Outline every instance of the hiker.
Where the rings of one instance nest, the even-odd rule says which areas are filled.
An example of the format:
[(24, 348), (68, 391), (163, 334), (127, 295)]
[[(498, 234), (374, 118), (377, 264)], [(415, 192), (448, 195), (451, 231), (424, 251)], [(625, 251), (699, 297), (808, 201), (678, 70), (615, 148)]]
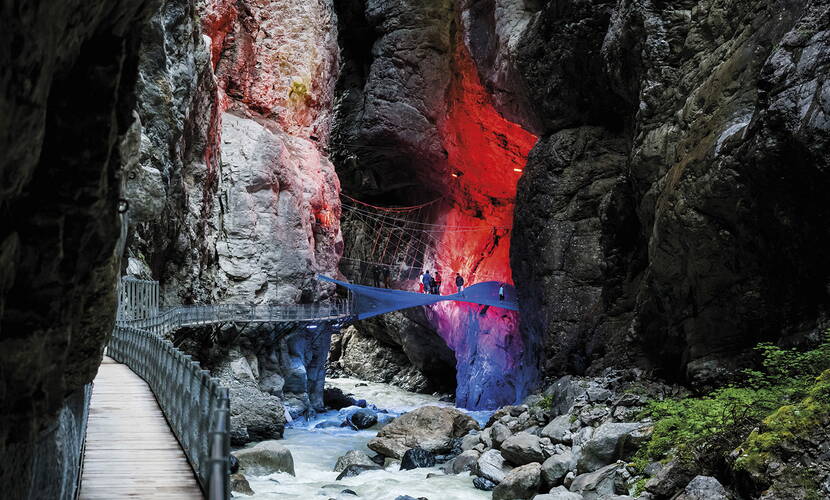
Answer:
[(373, 283), (374, 287), (379, 288), (380, 286), (380, 274), (381, 272), (379, 266), (375, 265), (372, 267)]
[(457, 273), (455, 279), (455, 284), (457, 289), (457, 293), (461, 293), (463, 291), (464, 285), (464, 279), (459, 275), (461, 274)]
[(504, 283), (500, 283), (499, 294), (499, 301), (503, 301), (504, 299), (505, 294), (504, 291)]
[(440, 295), (440, 290), (442, 282), (442, 278), (440, 272), (436, 270), (435, 276), (435, 280), (436, 284), (435, 289), (435, 294)]
[(430, 279), (429, 286), (430, 294), (435, 294), (436, 292), (436, 281), (434, 277), (430, 275)]
[(421, 280), (424, 292), (425, 293), (431, 293), (431, 283), (432, 279), (430, 274), (428, 270), (424, 272), (424, 273)]

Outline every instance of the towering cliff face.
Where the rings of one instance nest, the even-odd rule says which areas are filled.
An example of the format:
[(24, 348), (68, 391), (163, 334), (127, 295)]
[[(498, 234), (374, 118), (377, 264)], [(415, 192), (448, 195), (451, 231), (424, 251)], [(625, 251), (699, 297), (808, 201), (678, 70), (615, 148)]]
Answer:
[(519, 66), (545, 126), (545, 135), (532, 152), (519, 187), (511, 258), (519, 289), (524, 331), (544, 347), (546, 371), (556, 373), (589, 371), (629, 361), (638, 362), (668, 376), (703, 384), (721, 381), (729, 370), (746, 362), (747, 349), (764, 338), (792, 342), (815, 331), (827, 301), (828, 264), (820, 255), (828, 240), (828, 211), (821, 200), (828, 187), (828, 12), (826, 3), (809, 1), (766, 2), (714, 1), (550, 3), (528, 24), (517, 49)]
[[(460, 19), (470, 17), (469, 6), (446, 1), (416, 2), (346, 2), (338, 8), (346, 62), (340, 78), (332, 145), (347, 192), (383, 204), (418, 203), (440, 198), (430, 209), (434, 233), (441, 233), (430, 243), (418, 265), (444, 273), (446, 293), (457, 271), (470, 283), (494, 280), (508, 283), (512, 281), (508, 258), (515, 186), (536, 137), (518, 124), (504, 117), (522, 116), (525, 123), (534, 123), (519, 92), (513, 94), (507, 82), (517, 74), (503, 57), (490, 57), (480, 45), (493, 44), (495, 52), (506, 51), (496, 33), (510, 32), (500, 20), (497, 29), (472, 32)], [(426, 324), (421, 323), (421, 338), (430, 338), (430, 329), (436, 332), (456, 355), (458, 405), (472, 408), (491, 407), (521, 399), (536, 378), (535, 361), (519, 332), (517, 315), (495, 308), (485, 309), (447, 302), (425, 310)], [(473, 38), (483, 60), (498, 60), (499, 68), (478, 66), (469, 52)], [(416, 283), (409, 277), (396, 285), (415, 289)]]
[(101, 359), (103, 345), (113, 323), (119, 258), (116, 247), (119, 234), (118, 204), (120, 168), (138, 155), (134, 144), (122, 140), (132, 124), (139, 35), (155, 2), (99, 1), (39, 2), (41, 1), (4, 2), (0, 8), (0, 42), (4, 48), (0, 53), (0, 175), (0, 332), (0, 477), (5, 498), (74, 498), (85, 413), (83, 387), (92, 380)]
[[(141, 121), (141, 161), (131, 166), (127, 186), (133, 225), (129, 272), (161, 281), (164, 303), (304, 303), (327, 300), (334, 288), (317, 284), (316, 273), (333, 275), (341, 253), (339, 182), (324, 151), (337, 61), (336, 25), (330, 5), (262, 1), (243, 2), (166, 0), (144, 33), (138, 90)], [(253, 329), (234, 346), (193, 346), (231, 387), (231, 404), (269, 415), (272, 423), (233, 421), (236, 443), (263, 437), (268, 432), (277, 438), (283, 414), (280, 397), (295, 417), (312, 406), (321, 407), (323, 369), (317, 366), (328, 350), (327, 335), (314, 342), (304, 342), (300, 331), (281, 341), (268, 329)], [(225, 359), (213, 355), (219, 350), (231, 354)], [(254, 363), (249, 370), (239, 366)]]

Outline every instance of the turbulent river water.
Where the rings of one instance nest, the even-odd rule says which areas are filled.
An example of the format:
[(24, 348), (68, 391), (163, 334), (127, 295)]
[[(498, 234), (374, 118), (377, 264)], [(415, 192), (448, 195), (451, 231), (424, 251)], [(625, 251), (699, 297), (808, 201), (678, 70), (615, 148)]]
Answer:
[[(473, 488), (469, 472), (458, 475), (444, 475), (438, 467), (400, 471), (396, 463), (384, 470), (371, 471), (336, 482), (337, 472), (332, 472), (337, 459), (350, 450), (355, 449), (374, 455), (365, 445), (376, 434), (377, 430), (356, 431), (339, 428), (313, 429), (318, 422), (336, 417), (337, 412), (328, 412), (309, 422), (295, 422), (287, 429), (282, 444), (290, 449), (294, 460), (296, 477), (285, 473), (277, 473), (266, 476), (251, 476), (247, 478), (255, 493), (252, 499), (325, 499), (334, 498), (340, 500), (392, 500), (401, 495), (409, 495), (416, 498), (425, 497), (431, 500), (461, 500), (490, 499), (492, 494)], [(354, 379), (340, 378), (327, 380), (327, 384), (337, 387), (396, 415), (427, 405), (452, 406), (433, 396), (407, 392), (386, 384), (369, 383)], [(468, 412), (481, 423), (489, 417), (489, 412)], [(353, 490), (358, 496), (340, 493), (345, 489)], [(436, 475), (427, 479), (428, 474)]]

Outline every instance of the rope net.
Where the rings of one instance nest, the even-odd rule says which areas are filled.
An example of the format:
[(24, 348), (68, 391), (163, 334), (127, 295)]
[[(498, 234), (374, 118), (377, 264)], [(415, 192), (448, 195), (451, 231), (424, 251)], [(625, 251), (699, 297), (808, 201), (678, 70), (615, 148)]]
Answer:
[(443, 254), (450, 255), (452, 249), (447, 248), (447, 234), (455, 233), (459, 236), (510, 231), (509, 227), (482, 225), (450, 225), (434, 223), (440, 215), (443, 199), (439, 198), (419, 205), (398, 207), (382, 207), (363, 202), (343, 194), (342, 199), (343, 214), (341, 224), (343, 232), (348, 235), (344, 256), (341, 260), (341, 270), (352, 282), (389, 287), (391, 282), (398, 281), (417, 280), (425, 268), (433, 269), (436, 256)]

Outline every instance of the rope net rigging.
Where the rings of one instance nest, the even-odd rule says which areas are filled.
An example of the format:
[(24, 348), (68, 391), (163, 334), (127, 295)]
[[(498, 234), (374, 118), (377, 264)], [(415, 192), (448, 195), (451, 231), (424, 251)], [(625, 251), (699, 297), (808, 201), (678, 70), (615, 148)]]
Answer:
[(460, 236), (485, 233), (502, 234), (512, 228), (485, 224), (479, 225), (450, 225), (436, 223), (446, 206), (440, 202), (445, 201), (442, 197), (419, 205), (399, 207), (382, 207), (363, 202), (341, 193), (343, 212), (341, 226), (346, 237), (346, 247), (341, 263), (341, 271), (353, 282), (389, 287), (390, 283), (418, 279), (420, 274), (426, 269), (434, 270), (437, 256), (452, 253), (452, 249), (447, 247), (447, 235), (455, 233)]

